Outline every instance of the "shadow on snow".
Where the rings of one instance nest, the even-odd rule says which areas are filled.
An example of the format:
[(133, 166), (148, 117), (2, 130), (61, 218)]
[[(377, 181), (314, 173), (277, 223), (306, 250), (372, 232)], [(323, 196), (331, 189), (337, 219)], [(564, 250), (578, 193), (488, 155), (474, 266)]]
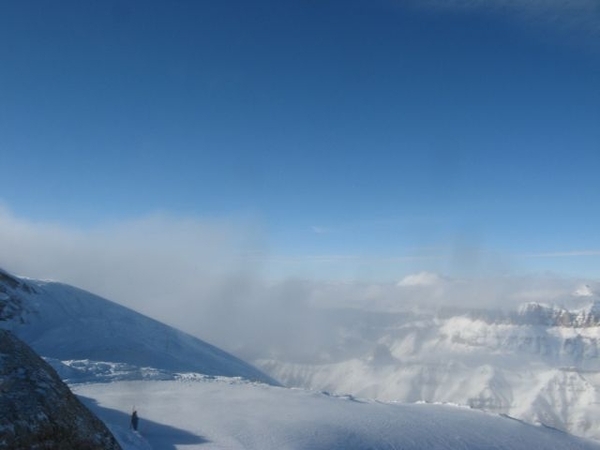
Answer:
[[(149, 443), (153, 450), (176, 450), (176, 445), (185, 445), (202, 444), (211, 442), (203, 437), (182, 429), (149, 420), (145, 420), (142, 413), (140, 416), (138, 432), (141, 437)], [(104, 422), (107, 424), (117, 439), (127, 444), (133, 445), (135, 441), (140, 439), (136, 435), (130, 428), (130, 415), (117, 410), (100, 406), (95, 399), (78, 395), (79, 399)]]

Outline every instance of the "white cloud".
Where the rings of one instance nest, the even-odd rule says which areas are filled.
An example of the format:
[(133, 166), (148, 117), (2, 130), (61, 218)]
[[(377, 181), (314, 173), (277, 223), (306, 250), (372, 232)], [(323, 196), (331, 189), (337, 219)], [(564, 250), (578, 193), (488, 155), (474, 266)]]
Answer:
[(421, 272), (416, 274), (412, 274), (405, 277), (399, 282), (398, 281), (398, 286), (403, 287), (428, 286), (438, 285), (442, 280), (440, 276), (434, 273), (426, 272)]
[[(100, 226), (88, 231), (58, 224), (38, 223), (18, 218), (5, 209), (0, 209), (0, 267), (15, 273), (36, 278), (52, 278), (86, 289), (189, 332), (229, 350), (244, 349), (239, 355), (251, 359), (254, 351), (267, 349), (275, 343), (280, 350), (308, 356), (331, 338), (335, 324), (325, 310), (333, 308), (352, 308), (356, 310), (385, 311), (450, 306), (485, 307), (510, 307), (529, 300), (549, 302), (578, 301), (572, 294), (579, 286), (587, 284), (595, 291), (599, 284), (593, 280), (572, 279), (555, 276), (478, 276), (466, 274), (460, 278), (423, 271), (406, 276), (399, 282), (332, 281), (314, 277), (306, 280), (290, 279), (274, 282), (265, 279), (262, 268), (283, 263), (276, 257), (269, 257), (260, 244), (263, 237), (253, 224), (246, 221), (214, 220), (175, 217), (162, 214)], [(345, 261), (353, 264), (363, 257), (339, 255), (317, 255), (304, 262), (316, 264), (339, 264)], [(411, 264), (419, 265), (427, 262), (416, 259)], [(367, 258), (370, 265), (378, 262)]]
[(593, 297), (594, 293), (591, 287), (587, 284), (583, 284), (583, 285), (578, 286), (576, 290), (573, 292), (573, 296), (578, 297)]
[[(208, 220), (193, 218), (179, 218), (161, 214), (99, 226), (91, 230), (78, 229), (58, 224), (37, 223), (17, 218), (5, 209), (0, 209), (0, 267), (15, 273), (36, 278), (54, 279), (81, 287), (147, 314), (189, 329), (194, 327), (194, 316), (201, 312), (202, 307), (227, 278), (239, 278), (260, 269), (260, 263), (247, 264), (238, 258), (239, 254), (254, 247), (255, 238), (252, 226), (244, 223), (238, 226), (227, 220)], [(192, 312), (186, 315), (186, 309)]]

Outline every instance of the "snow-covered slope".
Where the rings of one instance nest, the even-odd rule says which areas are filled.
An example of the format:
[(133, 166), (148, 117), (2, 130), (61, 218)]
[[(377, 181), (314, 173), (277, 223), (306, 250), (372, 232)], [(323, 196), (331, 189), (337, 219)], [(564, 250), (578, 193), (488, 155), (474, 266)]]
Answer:
[(334, 310), (327, 312), (337, 334), (319, 350), (320, 359), (295, 358), (281, 349), (276, 349), (273, 356), (255, 360), (257, 365), (287, 385), (356, 395), (387, 401), (418, 402), (449, 402), (509, 415), (534, 423), (541, 423), (580, 435), (600, 439), (600, 318), (598, 304), (592, 301), (588, 306), (573, 310), (542, 304), (527, 304), (514, 311), (445, 311), (441, 313), (379, 313), (360, 311)]
[[(456, 406), (420, 404), (388, 404), (346, 396), (337, 397), (322, 393), (268, 386), (223, 378), (211, 379), (185, 376), (177, 381), (139, 381), (76, 385), (74, 390), (109, 426), (125, 450), (148, 449), (190, 449), (325, 450), (370, 450), (385, 449), (472, 450), (491, 449), (498, 450), (599, 449), (600, 445), (547, 427), (532, 426), (513, 419)], [(141, 417), (139, 434), (126, 429), (133, 404)]]
[(80, 289), (60, 283), (23, 279), (0, 271), (0, 328), (9, 329), (28, 344), (39, 354), (49, 359), (60, 372), (65, 373), (57, 361), (83, 360), (85, 371), (76, 370), (83, 365), (71, 363), (71, 376), (87, 376), (92, 362), (122, 363), (122, 371), (127, 378), (143, 376), (146, 371), (161, 370), (166, 374), (174, 372), (191, 371), (212, 375), (234, 376), (276, 384), (274, 380), (243, 361), (207, 343), (119, 305)]
[[(90, 293), (58, 283), (22, 279), (0, 271), (0, 328), (11, 329), (56, 367), (80, 397), (107, 423), (125, 449), (227, 448), (286, 449), (322, 448), (333, 449), (397, 448), (470, 449), (490, 448), (513, 450), (539, 448), (593, 449), (599, 445), (544, 427), (533, 427), (500, 415), (504, 413), (594, 436), (597, 429), (595, 387), (598, 383), (595, 372), (552, 366), (558, 361), (578, 361), (573, 355), (590, 353), (555, 348), (553, 339), (562, 340), (568, 335), (545, 322), (534, 325), (509, 317), (491, 319), (470, 315), (385, 314), (381, 316), (332, 311), (339, 319), (332, 331), (334, 338), (317, 353), (318, 361), (312, 361), (308, 347), (299, 361), (280, 351), (278, 359), (262, 359), (263, 366), (294, 384), (384, 400), (452, 402), (490, 410), (490, 414), (454, 406), (381, 404), (377, 401), (283, 388), (247, 380), (278, 384), (255, 368), (206, 343)], [(141, 435), (127, 429), (131, 408), (136, 406), (142, 418)], [(583, 319), (576, 326), (593, 337), (594, 320)], [(584, 350), (592, 346), (583, 341)]]

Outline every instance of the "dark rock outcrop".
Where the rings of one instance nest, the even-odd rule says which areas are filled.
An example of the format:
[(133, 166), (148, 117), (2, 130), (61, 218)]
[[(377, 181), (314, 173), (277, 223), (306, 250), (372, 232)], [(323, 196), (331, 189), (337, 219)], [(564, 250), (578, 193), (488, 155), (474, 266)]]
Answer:
[(11, 333), (0, 329), (0, 449), (40, 449), (85, 450), (100, 449), (119, 450), (120, 446), (104, 424), (83, 405), (60, 379), (54, 370), (30, 348)]
[(21, 294), (34, 292), (34, 290), (26, 283), (10, 275), (1, 269), (0, 270), (0, 321), (12, 321), (20, 323), (24, 322), (24, 317), (27, 312), (23, 305)]

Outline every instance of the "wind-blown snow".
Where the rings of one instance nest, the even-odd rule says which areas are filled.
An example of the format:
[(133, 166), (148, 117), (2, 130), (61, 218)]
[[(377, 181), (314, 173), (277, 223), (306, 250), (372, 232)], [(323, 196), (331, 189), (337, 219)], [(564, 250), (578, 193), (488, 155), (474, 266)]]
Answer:
[[(422, 404), (389, 404), (349, 397), (337, 397), (322, 393), (276, 387), (222, 378), (191, 378), (174, 381), (140, 381), (79, 385), (74, 386), (75, 393), (107, 423), (125, 450), (151, 448), (155, 450), (190, 449), (325, 450), (401, 449), (406, 450), (479, 450), (483, 449), (508, 450), (562, 449), (567, 450), (599, 449), (600, 445), (549, 428), (532, 426), (516, 420), (455, 406)], [(139, 435), (128, 429), (129, 416), (134, 405), (140, 416)]]

